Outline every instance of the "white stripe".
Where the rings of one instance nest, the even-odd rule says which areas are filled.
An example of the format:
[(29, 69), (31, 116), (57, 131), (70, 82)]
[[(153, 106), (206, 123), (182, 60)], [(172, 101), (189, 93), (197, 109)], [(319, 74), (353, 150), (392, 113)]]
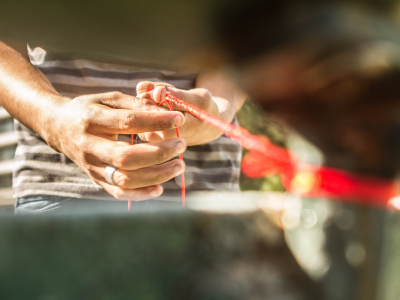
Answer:
[(183, 158), (186, 159), (196, 160), (211, 161), (217, 161), (234, 160), (240, 163), (241, 153), (216, 151), (214, 152), (198, 152), (187, 150), (187, 151), (183, 153)]
[[(56, 182), (51, 182), (45, 181), (43, 180), (47, 177), (46, 176), (38, 175), (31, 176), (27, 175), (19, 175), (14, 181), (15, 186), (16, 185), (23, 184), (53, 184)], [(59, 182), (62, 184), (76, 183), (77, 185), (94, 186), (98, 187), (97, 186), (90, 178), (75, 177), (70, 177), (66, 176), (68, 177), (63, 177), (64, 182)]]
[[(68, 69), (78, 69), (87, 68), (99, 71), (129, 73), (136, 72), (140, 73), (141, 72), (152, 72), (156, 71), (168, 76), (176, 74), (178, 72), (167, 70), (162, 70), (135, 66), (131, 66), (115, 64), (98, 62), (89, 60), (81, 59), (74, 60), (63, 60), (45, 61), (39, 68), (45, 68), (60, 67)], [(194, 72), (188, 72), (188, 74), (192, 74)], [(180, 72), (179, 72), (179, 74), (185, 74)]]
[[(228, 159), (240, 161), (241, 155), (235, 152), (223, 152), (219, 151), (211, 152), (199, 152), (188, 150), (183, 154), (183, 158), (198, 160), (203, 159), (201, 160), (213, 161), (217, 160), (218, 161)], [(25, 153), (50, 154), (60, 154), (47, 145), (36, 145), (32, 146), (24, 145), (19, 145), (16, 152), (19, 155)], [(214, 173), (226, 173), (229, 169), (229, 171), (233, 170), (237, 171), (239, 168), (229, 168), (218, 168), (218, 170), (214, 168), (204, 168), (200, 169), (195, 167), (188, 166), (188, 171), (189, 169), (193, 172), (199, 173), (203, 174), (211, 171)]]
[(203, 187), (204, 185), (206, 189), (223, 190), (239, 190), (239, 185), (236, 183), (212, 183), (200, 181), (196, 181), (196, 183), (202, 183)]
[(43, 154), (55, 154), (59, 155), (61, 153), (57, 152), (47, 145), (40, 144), (42, 145), (36, 145), (32, 146), (26, 145), (19, 145), (17, 149), (16, 154), (32, 153)]
[[(162, 81), (158, 78), (154, 78), (126, 79), (118, 79), (99, 77), (92, 77), (88, 76), (82, 77), (58, 74), (48, 74), (46, 76), (52, 84), (59, 84), (72, 85), (80, 87), (88, 87), (111, 88), (116, 88), (120, 87), (131, 88), (135, 88), (137, 84), (142, 81), (153, 81), (158, 82)], [(175, 86), (184, 86), (188, 85), (188, 80), (176, 79), (178, 80), (169, 80), (167, 81)]]
[[(196, 181), (193, 183), (201, 183), (205, 188), (206, 189), (211, 189), (230, 190), (232, 189), (239, 190), (239, 186), (237, 182), (223, 183), (214, 183), (203, 181)], [(180, 191), (182, 187), (178, 186), (175, 182), (166, 182), (161, 185), (166, 189)], [(187, 188), (191, 187), (189, 186), (191, 185), (186, 185)]]
[(226, 174), (239, 173), (240, 171), (240, 167), (232, 167), (212, 168), (200, 168), (192, 166), (187, 166), (185, 172), (186, 173), (193, 173), (205, 175), (209, 175)]

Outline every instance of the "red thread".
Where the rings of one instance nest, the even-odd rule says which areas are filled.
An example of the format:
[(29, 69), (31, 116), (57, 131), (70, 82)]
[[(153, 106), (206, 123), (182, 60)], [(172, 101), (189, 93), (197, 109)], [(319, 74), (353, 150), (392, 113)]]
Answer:
[(169, 101), (173, 102), (178, 106), (184, 109), (196, 117), (224, 133), (227, 136), (236, 141), (242, 146), (251, 151), (244, 158), (242, 164), (242, 171), (247, 177), (258, 178), (279, 173), (283, 184), (285, 188), (294, 194), (311, 197), (327, 197), (367, 204), (381, 206), (387, 206), (390, 199), (399, 194), (398, 185), (396, 181), (357, 175), (340, 170), (322, 167), (318, 167), (303, 163), (296, 162), (290, 152), (286, 149), (273, 144), (265, 137), (252, 135), (244, 128), (230, 124), (211, 115), (204, 111), (173, 96), (167, 91), (165, 99), (161, 104), (166, 101), (170, 107)]
[[(133, 145), (134, 137), (133, 133), (132, 135), (131, 133), (131, 138), (130, 145)], [(128, 203), (128, 211), (130, 211), (131, 205), (131, 200), (129, 200)]]
[[(185, 184), (184, 171), (181, 175), (181, 187), (182, 203), (182, 207), (185, 207)], [(175, 111), (174, 110), (170, 102), (167, 98), (167, 94), (169, 94), (167, 91), (165, 100), (160, 102), (160, 105), (165, 102), (168, 104), (170, 110), (173, 111)], [(176, 130), (177, 137), (180, 137), (179, 130), (177, 127)], [(183, 155), (181, 154), (179, 154), (179, 157), (182, 162), (183, 160)]]

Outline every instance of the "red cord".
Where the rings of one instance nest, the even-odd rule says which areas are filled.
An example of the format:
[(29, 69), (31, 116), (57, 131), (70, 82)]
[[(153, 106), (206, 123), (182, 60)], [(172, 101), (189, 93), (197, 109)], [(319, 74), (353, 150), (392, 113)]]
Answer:
[[(181, 175), (181, 185), (182, 203), (182, 207), (185, 207), (185, 184), (184, 171)], [(167, 98), (167, 94), (169, 94), (167, 91), (166, 96), (166, 97), (164, 101), (160, 102), (160, 106), (163, 102), (166, 102), (168, 105), (170, 110), (173, 111), (174, 111), (172, 106), (170, 102)], [(177, 137), (180, 137), (179, 130), (177, 127), (176, 130)], [(183, 160), (183, 155), (181, 154), (179, 154), (179, 157), (182, 162)]]
[[(251, 151), (244, 158), (242, 164), (242, 172), (249, 177), (258, 178), (279, 173), (281, 178), (282, 183), (286, 189), (295, 194), (308, 197), (327, 197), (356, 202), (364, 204), (383, 206), (388, 206), (390, 199), (399, 195), (399, 183), (394, 180), (384, 180), (377, 178), (362, 176), (335, 169), (323, 167), (318, 167), (307, 164), (294, 161), (293, 156), (288, 150), (271, 143), (267, 137), (251, 135), (247, 130), (239, 126), (235, 126), (210, 115), (206, 112), (173, 96), (167, 91), (164, 100), (160, 104), (167, 103), (171, 111), (173, 110), (171, 102), (187, 111), (196, 117), (224, 133), (227, 136), (236, 141), (242, 146)], [(182, 184), (182, 206), (185, 207), (185, 186), (184, 173), (181, 174)], [(176, 128), (177, 137), (179, 137), (179, 129)], [(131, 201), (128, 201), (128, 211), (130, 208)], [(131, 137), (131, 144), (133, 144), (133, 134)], [(183, 160), (182, 154), (179, 154), (180, 159)]]
[[(133, 133), (132, 135), (131, 133), (131, 140), (130, 145), (133, 145), (134, 137)], [(128, 211), (130, 211), (131, 205), (131, 200), (129, 200), (128, 203)]]
[(386, 206), (389, 204), (389, 200), (399, 194), (399, 183), (394, 180), (385, 180), (353, 174), (339, 170), (323, 167), (318, 167), (294, 161), (293, 156), (288, 150), (273, 144), (266, 137), (252, 135), (244, 128), (230, 124), (215, 117), (210, 115), (206, 112), (173, 96), (169, 93), (166, 93), (166, 99), (159, 104), (161, 104), (165, 101), (170, 105), (169, 101), (174, 102), (178, 106), (222, 132), (227, 136), (236, 141), (242, 146), (251, 151), (244, 158), (242, 164), (242, 171), (247, 177), (258, 178), (280, 173), (281, 180), (286, 189), (293, 193), (301, 196), (316, 197), (327, 197), (373, 205)]

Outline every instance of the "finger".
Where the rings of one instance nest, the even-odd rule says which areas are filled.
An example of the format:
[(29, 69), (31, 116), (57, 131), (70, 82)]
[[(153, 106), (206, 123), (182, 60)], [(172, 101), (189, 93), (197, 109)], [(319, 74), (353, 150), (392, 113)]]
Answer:
[(138, 83), (136, 87), (136, 91), (137, 95), (148, 92), (158, 86), (164, 86), (166, 85), (170, 87), (172, 87), (174, 86), (168, 83), (162, 82), (143, 81), (142, 81)]
[[(156, 105), (161, 101), (159, 96), (158, 95), (158, 94), (156, 96), (157, 98), (154, 97), (154, 92), (156, 89), (157, 93), (159, 92), (157, 91), (162, 91), (165, 86), (171, 87), (172, 88), (173, 86), (169, 84), (163, 83), (151, 83), (153, 84), (149, 85), (149, 89), (144, 92), (138, 93), (138, 97), (145, 99), (149, 99), (151, 101), (155, 102)], [(160, 107), (164, 107), (168, 109), (169, 111), (169, 107), (165, 104), (164, 106), (160, 106)], [(158, 99), (158, 101), (155, 101), (155, 99)], [(164, 94), (165, 96), (165, 91)], [(150, 88), (151, 86), (151, 90)]]
[[(122, 145), (115, 142), (100, 138), (93, 138), (90, 145), (85, 146), (87, 155), (85, 161), (92, 166), (100, 165), (103, 164), (112, 166), (118, 169), (129, 170), (133, 170), (160, 164), (172, 159), (186, 150), (186, 144), (185, 140), (181, 138), (177, 138), (156, 144), (151, 143), (147, 143), (132, 145)], [(102, 173), (95, 169), (93, 169), (93, 173)]]
[(118, 200), (122, 200), (141, 201), (150, 199), (155, 198), (159, 196), (163, 193), (163, 187), (160, 185), (149, 186), (147, 187), (135, 189), (125, 189), (115, 186), (109, 184), (105, 182), (98, 182), (98, 184), (104, 188), (108, 193)]
[(133, 189), (160, 184), (165, 182), (179, 175), (184, 172), (185, 168), (184, 162), (178, 159), (176, 159), (160, 165), (157, 165), (131, 171), (118, 169), (113, 173), (113, 179), (116, 185), (117, 186), (124, 189)]
[(134, 110), (120, 109), (115, 109), (105, 106), (95, 109), (93, 109), (85, 115), (85, 123), (91, 125), (90, 131), (95, 132), (99, 132), (109, 134), (133, 134), (152, 131), (159, 131), (166, 130), (178, 127), (184, 124), (185, 118), (183, 114), (179, 112), (172, 112), (161, 109), (154, 109), (146, 107)]
[(177, 137), (176, 131), (175, 129), (171, 129), (171, 130), (162, 131), (152, 132), (148, 132), (139, 134), (139, 138), (143, 141), (146, 141), (152, 143), (159, 143), (163, 141), (172, 139)]
[(210, 92), (207, 90), (202, 88), (198, 88), (189, 90), (183, 90), (175, 88), (168, 88), (168, 92), (173, 96), (179, 99), (183, 100), (188, 103), (191, 104), (201, 107), (201, 106), (205, 101), (206, 100), (212, 100), (212, 96)]
[(150, 110), (157, 110), (158, 106), (152, 101), (148, 98), (146, 99), (132, 96), (128, 95), (118, 92), (110, 92), (108, 93), (97, 94), (92, 97), (91, 96), (91, 100), (101, 105), (104, 105), (112, 108), (123, 109), (138, 109), (136, 108), (144, 109), (146, 108)]
[[(165, 86), (158, 86), (151, 92), (149, 93), (151, 94), (149, 99), (151, 99), (158, 104), (165, 100), (166, 95), (166, 91)], [(183, 111), (183, 109), (179, 107), (177, 107), (171, 100), (170, 104), (172, 105), (173, 109), (174, 110)], [(161, 105), (164, 107), (168, 109), (170, 109), (170, 108), (167, 102), (165, 102)], [(170, 90), (170, 88), (167, 89)]]
[[(191, 104), (201, 109), (211, 112), (213, 106), (217, 107), (213, 101), (211, 93), (205, 89), (200, 88), (188, 90), (184, 90), (173, 88), (168, 88), (168, 92), (173, 96), (184, 101), (189, 104)], [(165, 99), (166, 92), (165, 87), (156, 87), (153, 91), (153, 99), (157, 103), (159, 103)], [(174, 101), (170, 101), (174, 110), (183, 111), (185, 110), (180, 107), (175, 105)], [(163, 103), (164, 106), (168, 107), (167, 103)], [(212, 111), (212, 113), (216, 113), (216, 111)]]
[(136, 95), (138, 95), (146, 92), (150, 90), (154, 89), (154, 82), (148, 81), (140, 81), (136, 86)]
[(165, 98), (166, 91), (165, 86), (156, 86), (152, 92), (152, 100), (153, 100), (157, 103), (158, 103), (162, 102)]

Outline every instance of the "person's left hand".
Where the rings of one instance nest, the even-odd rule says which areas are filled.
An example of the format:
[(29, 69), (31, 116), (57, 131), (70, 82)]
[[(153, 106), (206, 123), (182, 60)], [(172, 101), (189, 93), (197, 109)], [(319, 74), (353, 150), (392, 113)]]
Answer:
[[(178, 89), (167, 83), (143, 81), (137, 84), (137, 97), (148, 99), (158, 103), (165, 99), (165, 86), (168, 86), (168, 90), (172, 96), (174, 96), (205, 111), (210, 115), (220, 117), (218, 106), (213, 100), (211, 93), (207, 90), (202, 88), (197, 88), (189, 90), (184, 90)], [(220, 136), (221, 132), (193, 116), (188, 112), (181, 108), (175, 105), (171, 101), (174, 110), (181, 111), (185, 114), (185, 124), (179, 128), (180, 136), (185, 139), (188, 145), (197, 145), (207, 143), (214, 140)], [(150, 132), (139, 134), (140, 139), (146, 141), (153, 143), (157, 143), (162, 141), (171, 139), (176, 137), (176, 130), (174, 129), (157, 132)], [(169, 110), (167, 103), (162, 104)]]

